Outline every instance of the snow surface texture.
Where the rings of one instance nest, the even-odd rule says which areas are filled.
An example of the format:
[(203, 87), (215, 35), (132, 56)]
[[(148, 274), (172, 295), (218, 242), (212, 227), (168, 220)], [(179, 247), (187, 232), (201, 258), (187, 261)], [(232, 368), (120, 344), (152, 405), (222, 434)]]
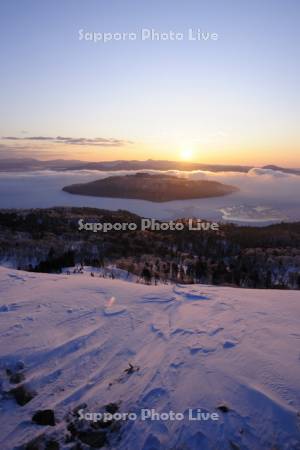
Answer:
[[(120, 404), (120, 412), (138, 412), (143, 408), (153, 408), (157, 411), (187, 412), (189, 408), (219, 413), (219, 421), (189, 421), (188, 416), (182, 421), (129, 421), (121, 423), (116, 444), (110, 442), (110, 448), (143, 450), (168, 449), (208, 449), (291, 450), (300, 448), (300, 358), (300, 304), (299, 291), (247, 290), (199, 285), (169, 285), (149, 286), (118, 280), (95, 278), (87, 276), (36, 274), (0, 268), (1, 410), (0, 436), (2, 441), (1, 450), (16, 448), (43, 433), (53, 435), (63, 448), (72, 448), (73, 444), (63, 443), (66, 432), (66, 414), (84, 402), (87, 412), (97, 412), (106, 404), (114, 402)], [(6, 393), (12, 388), (6, 371), (20, 365), (26, 381), (22, 381), (38, 394), (23, 407)], [(31, 423), (32, 414), (41, 409), (54, 409), (57, 424), (54, 428)], [(130, 364), (139, 369), (131, 373), (125, 372)], [(226, 412), (217, 409), (221, 403), (230, 409)]]

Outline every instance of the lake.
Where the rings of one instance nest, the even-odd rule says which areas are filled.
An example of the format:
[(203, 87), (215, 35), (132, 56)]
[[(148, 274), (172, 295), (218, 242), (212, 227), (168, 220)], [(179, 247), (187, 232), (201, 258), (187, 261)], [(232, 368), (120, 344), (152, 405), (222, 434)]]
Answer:
[(102, 172), (98, 171), (67, 171), (63, 172), (49, 171), (41, 171), (22, 173), (0, 173), (0, 208), (43, 208), (57, 206), (79, 206), (103, 208), (113, 210), (124, 209), (142, 216), (165, 220), (170, 220), (182, 217), (188, 218), (193, 217), (218, 221), (223, 221), (254, 225), (264, 225), (275, 222), (300, 220), (300, 176), (287, 174), (278, 171), (259, 169), (251, 169), (248, 173), (230, 172), (221, 172), (217, 173), (200, 171), (184, 172), (169, 171), (168, 173), (182, 176), (192, 179), (200, 179), (213, 180), (237, 186), (241, 191), (227, 196), (204, 199), (197, 199), (174, 201), (158, 203), (141, 200), (91, 197), (72, 195), (61, 190), (67, 184), (86, 182), (114, 175), (122, 175), (136, 173), (135, 171)]

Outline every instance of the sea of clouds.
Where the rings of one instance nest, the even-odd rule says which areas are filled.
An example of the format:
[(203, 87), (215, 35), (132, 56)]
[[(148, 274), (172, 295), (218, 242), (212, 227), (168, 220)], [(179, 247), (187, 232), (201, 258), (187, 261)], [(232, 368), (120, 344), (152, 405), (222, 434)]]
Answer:
[[(196, 199), (157, 203), (140, 200), (101, 198), (72, 195), (62, 191), (63, 187), (68, 184), (86, 182), (114, 175), (122, 175), (136, 173), (136, 171), (109, 171), (105, 172), (92, 170), (72, 171), (59, 172), (55, 171), (39, 171), (20, 173), (0, 173), (0, 208), (25, 208), (63, 206), (88, 206), (115, 210), (120, 209), (126, 209), (142, 216), (165, 220), (169, 220), (181, 217), (194, 217), (213, 220), (233, 221), (239, 223), (264, 224), (282, 221), (289, 221), (300, 220), (300, 203), (299, 199), (300, 185), (300, 176), (285, 173), (278, 170), (254, 168), (245, 173), (236, 172), (182, 171), (168, 171), (163, 173), (194, 179), (212, 180), (238, 187), (239, 191), (228, 196), (205, 199)], [(162, 172), (146, 170), (150, 173), (160, 173)]]

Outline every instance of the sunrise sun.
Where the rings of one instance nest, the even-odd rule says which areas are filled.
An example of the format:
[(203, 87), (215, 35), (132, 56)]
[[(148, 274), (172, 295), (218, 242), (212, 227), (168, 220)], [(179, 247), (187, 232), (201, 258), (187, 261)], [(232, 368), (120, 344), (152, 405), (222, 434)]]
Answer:
[(187, 161), (192, 159), (193, 155), (193, 151), (191, 149), (187, 148), (180, 150), (180, 156), (181, 160)]

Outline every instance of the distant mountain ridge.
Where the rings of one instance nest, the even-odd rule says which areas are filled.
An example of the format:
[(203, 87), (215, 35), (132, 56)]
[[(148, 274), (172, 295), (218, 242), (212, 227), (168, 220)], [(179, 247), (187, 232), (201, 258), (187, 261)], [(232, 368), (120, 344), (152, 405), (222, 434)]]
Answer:
[(294, 174), (296, 175), (300, 175), (300, 169), (284, 168), (274, 165), (267, 165), (262, 167), (263, 169), (267, 169), (276, 171), (280, 171), (286, 173)]
[[(77, 160), (69, 160), (59, 159), (44, 161), (31, 158), (7, 158), (5, 159), (0, 159), (0, 171), (25, 171), (48, 170), (64, 171), (69, 170), (100, 170), (105, 171), (128, 170), (178, 170), (182, 171), (199, 170), (218, 172), (222, 171), (229, 172), (229, 171), (246, 173), (251, 169), (255, 166), (233, 165), (211, 164), (206, 164), (191, 162), (187, 162), (163, 160), (155, 160), (149, 159), (144, 161), (136, 160), (124, 160), (106, 161), (92, 162)], [(274, 165), (267, 165), (261, 168), (283, 171), (282, 172), (300, 175), (300, 169), (288, 168), (284, 168)]]

